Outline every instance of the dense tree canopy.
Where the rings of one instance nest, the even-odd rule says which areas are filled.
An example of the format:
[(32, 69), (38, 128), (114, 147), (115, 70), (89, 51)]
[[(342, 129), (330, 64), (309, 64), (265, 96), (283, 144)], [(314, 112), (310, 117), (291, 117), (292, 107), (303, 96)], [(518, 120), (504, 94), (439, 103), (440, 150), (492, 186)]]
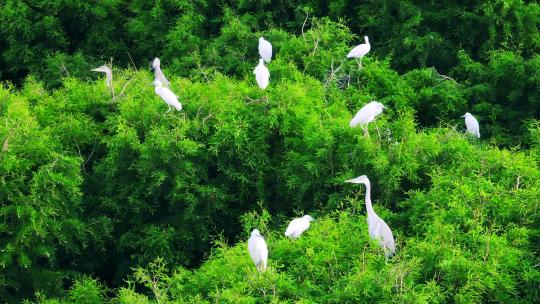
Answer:
[[(0, 1), (0, 153), (0, 303), (42, 303), (330, 303), (427, 303), (534, 303), (540, 301), (540, 224), (538, 205), (540, 198), (540, 57), (540, 9), (536, 3), (509, 0), (493, 1), (258, 1), (16, 1)], [(343, 182), (364, 173), (372, 180), (374, 208), (392, 228), (397, 241), (397, 255), (388, 262), (367, 233), (362, 187)], [(173, 113), (154, 92), (148, 64), (157, 55), (184, 109)], [(245, 241), (254, 227), (262, 231), (269, 246), (269, 271), (259, 274), (248, 257)], [(252, 72), (258, 60), (257, 43), (260, 35), (272, 42), (275, 56), (268, 65), (271, 75), (268, 90), (258, 89)], [(369, 127), (369, 137), (348, 126), (354, 112), (373, 99), (387, 107)], [(296, 242), (282, 236), (289, 219), (304, 213), (316, 217), (310, 229)], [(362, 61), (363, 69), (344, 55), (368, 34), (373, 50)], [(479, 119), (482, 137), (478, 140), (464, 133), (463, 113), (471, 112)], [(89, 70), (113, 59), (113, 96), (99, 75)]]

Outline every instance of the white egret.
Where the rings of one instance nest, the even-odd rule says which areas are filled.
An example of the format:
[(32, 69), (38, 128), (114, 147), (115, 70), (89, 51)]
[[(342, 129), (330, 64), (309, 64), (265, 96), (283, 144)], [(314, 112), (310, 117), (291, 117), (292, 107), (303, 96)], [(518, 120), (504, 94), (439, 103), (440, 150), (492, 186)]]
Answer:
[(371, 192), (370, 181), (366, 175), (363, 175), (356, 178), (345, 181), (346, 182), (358, 184), (364, 184), (366, 187), (365, 201), (367, 212), (367, 219), (370, 238), (379, 242), (379, 244), (383, 249), (387, 258), (391, 256), (395, 253), (395, 242), (391, 231), (389, 227), (375, 212), (372, 206), (370, 192)]
[(467, 132), (472, 134), (478, 138), (480, 138), (479, 125), (478, 121), (476, 119), (473, 115), (468, 112), (466, 114), (461, 117), (464, 117), (467, 130)]
[(173, 106), (177, 111), (181, 111), (182, 109), (182, 104), (178, 101), (178, 97), (169, 89), (163, 86), (163, 85), (159, 80), (155, 80), (153, 83), (155, 87), (155, 90), (156, 94), (160, 96), (167, 104), (169, 108), (167, 112), (171, 111), (171, 106)]
[(268, 86), (269, 82), (270, 74), (268, 69), (264, 64), (264, 60), (260, 58), (259, 63), (256, 67), (253, 72), (255, 74), (258, 85), (261, 89), (265, 89)]
[(370, 51), (370, 45), (368, 36), (364, 36), (365, 42), (364, 44), (361, 44), (355, 47), (348, 53), (347, 58), (355, 58), (360, 60), (358, 61), (357, 59), (358, 65), (359, 63), (359, 68), (362, 68), (361, 61), (364, 56)]
[(300, 237), (300, 235), (310, 227), (310, 222), (314, 220), (311, 216), (307, 215), (304, 215), (304, 216), (300, 218), (296, 218), (291, 221), (286, 230), (285, 235), (286, 236), (292, 239), (296, 239)]
[(268, 41), (263, 38), (265, 37), (260, 37), (259, 39), (259, 43), (258, 48), (260, 56), (264, 61), (268, 63), (271, 61), (272, 55), (272, 44)]
[(359, 125), (364, 131), (364, 135), (368, 135), (368, 130), (367, 125), (375, 119), (379, 115), (380, 115), (385, 107), (382, 103), (375, 101), (371, 101), (371, 102), (363, 106), (355, 115), (350, 122), (350, 127), (353, 128)]
[(160, 67), (160, 59), (156, 57), (153, 61), (151, 65), (151, 66), (154, 71), (155, 76), (154, 80), (159, 80), (162, 84), (164, 87), (168, 88), (170, 87), (170, 83), (163, 73)]
[(267, 245), (263, 237), (260, 233), (258, 229), (254, 229), (251, 234), (251, 236), (248, 241), (248, 248), (250, 256), (258, 270), (263, 272), (267, 269), (268, 250)]
[(106, 77), (105, 82), (108, 88), (112, 90), (112, 72), (109, 66), (105, 65), (100, 66), (100, 67), (92, 69), (91, 71), (105, 73)]

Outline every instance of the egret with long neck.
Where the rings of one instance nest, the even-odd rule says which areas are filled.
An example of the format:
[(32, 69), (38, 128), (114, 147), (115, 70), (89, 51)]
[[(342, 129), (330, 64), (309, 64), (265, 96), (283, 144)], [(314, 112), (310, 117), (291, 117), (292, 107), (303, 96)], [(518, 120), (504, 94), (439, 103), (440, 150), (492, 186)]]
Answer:
[(391, 230), (387, 224), (376, 214), (372, 206), (371, 197), (371, 187), (369, 179), (365, 174), (356, 178), (345, 181), (347, 182), (357, 184), (362, 184), (366, 185), (365, 202), (367, 213), (367, 218), (369, 234), (372, 239), (378, 241), (379, 245), (382, 247), (387, 260), (391, 256), (395, 254), (395, 243), (393, 235)]
[(166, 77), (165, 76), (160, 67), (160, 59), (156, 57), (153, 61), (151, 65), (151, 66), (154, 71), (155, 76), (154, 81), (157, 80), (165, 87), (168, 88), (170, 88), (170, 83)]
[(355, 47), (348, 53), (347, 58), (355, 58), (357, 61), (359, 69), (362, 68), (361, 62), (363, 57), (370, 51), (371, 47), (368, 36), (364, 36), (365, 43), (359, 45)]
[(90, 71), (105, 73), (106, 77), (105, 82), (106, 86), (111, 90), (112, 90), (112, 72), (111, 68), (107, 65), (103, 65), (99, 67), (93, 69)]

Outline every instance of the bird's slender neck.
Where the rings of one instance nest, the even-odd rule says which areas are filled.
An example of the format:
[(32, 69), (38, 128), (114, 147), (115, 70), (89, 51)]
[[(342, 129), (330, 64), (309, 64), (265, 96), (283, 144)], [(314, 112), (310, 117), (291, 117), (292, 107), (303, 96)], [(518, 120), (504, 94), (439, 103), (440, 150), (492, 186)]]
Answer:
[(366, 207), (368, 214), (373, 214), (374, 212), (372, 205), (371, 198), (371, 190), (370, 183), (369, 181), (365, 183), (366, 187), (365, 201)]
[(112, 87), (112, 73), (111, 71), (107, 71), (105, 72), (106, 76), (106, 83), (108, 87)]

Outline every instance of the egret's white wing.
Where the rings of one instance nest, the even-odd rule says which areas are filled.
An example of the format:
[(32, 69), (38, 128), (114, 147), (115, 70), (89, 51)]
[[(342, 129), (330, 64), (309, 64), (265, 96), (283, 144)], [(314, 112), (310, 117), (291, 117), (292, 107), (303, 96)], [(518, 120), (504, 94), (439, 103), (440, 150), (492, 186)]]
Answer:
[(363, 125), (368, 123), (374, 120), (375, 116), (380, 115), (378, 114), (382, 113), (382, 108), (378, 107), (378, 102), (373, 101), (365, 105), (358, 111), (350, 122), (350, 127), (355, 127), (359, 125)]
[(387, 256), (392, 256), (395, 252), (395, 242), (391, 230), (384, 220), (377, 215), (373, 214), (368, 217), (368, 227), (370, 236), (373, 240), (377, 240), (380, 246), (384, 248)]
[(395, 252), (395, 243), (393, 235), (390, 228), (389, 227), (381, 218), (379, 218), (380, 222), (379, 229), (380, 241), (380, 245), (387, 250), (385, 255), (389, 256), (393, 255)]
[(155, 92), (169, 105), (174, 107), (178, 111), (182, 110), (182, 104), (178, 101), (177, 96), (169, 89), (164, 87), (158, 88), (160, 87), (156, 87)]
[(267, 261), (268, 253), (267, 245), (262, 236), (252, 236), (248, 241), (248, 248), (250, 256), (252, 260), (256, 266), (262, 265), (262, 271), (266, 270)]
[(256, 80), (258, 84), (261, 89), (265, 89), (268, 86), (270, 74), (268, 69), (263, 65), (259, 65), (255, 68), (254, 73), (256, 77)]
[(355, 47), (348, 53), (347, 58), (361, 58), (367, 54), (370, 50), (370, 45), (366, 44), (361, 44)]
[(295, 239), (299, 237), (305, 231), (310, 227), (310, 221), (302, 218), (297, 218), (293, 220), (292, 220), (288, 226), (285, 233), (285, 236)]
[(272, 47), (271, 43), (263, 38), (259, 40), (259, 44), (258, 48), (260, 56), (264, 61), (269, 62), (271, 61), (272, 53)]
[(468, 132), (473, 134), (474, 135), (478, 138), (480, 138), (479, 125), (479, 124), (475, 117), (471, 115), (465, 118), (465, 122), (467, 129)]

